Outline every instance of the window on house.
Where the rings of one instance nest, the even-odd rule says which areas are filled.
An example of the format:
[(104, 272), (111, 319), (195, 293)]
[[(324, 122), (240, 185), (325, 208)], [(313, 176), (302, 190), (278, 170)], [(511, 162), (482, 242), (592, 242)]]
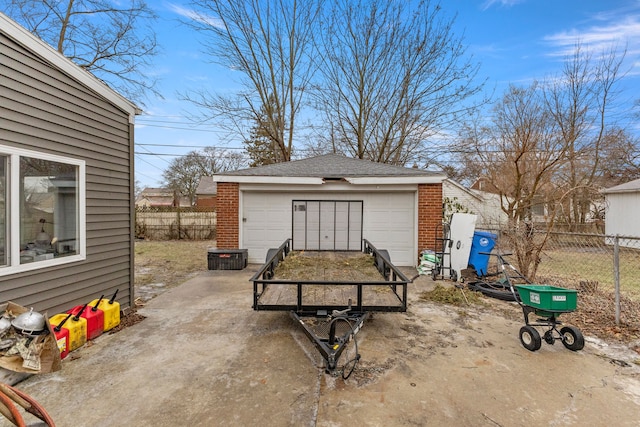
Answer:
[(0, 185), (2, 191), (1, 200), (3, 211), (1, 215), (3, 226), (0, 232), (0, 241), (3, 251), (2, 259), (4, 268), (0, 269), (0, 275), (4, 275), (84, 259), (84, 162), (71, 159), (0, 147), (0, 151), (8, 151), (5, 155), (0, 154), (2, 171)]

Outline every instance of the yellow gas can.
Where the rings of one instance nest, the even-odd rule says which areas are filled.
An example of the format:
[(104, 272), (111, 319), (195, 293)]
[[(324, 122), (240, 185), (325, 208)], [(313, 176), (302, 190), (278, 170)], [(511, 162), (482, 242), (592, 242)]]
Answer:
[(69, 347), (68, 351), (72, 351), (83, 346), (87, 340), (87, 320), (76, 313), (69, 313), (74, 315), (65, 322), (64, 328), (68, 329), (69, 333)]
[(103, 329), (105, 332), (112, 329), (120, 324), (120, 304), (115, 300), (118, 290), (116, 290), (112, 298), (107, 301), (103, 299), (101, 300), (96, 299), (89, 303), (89, 306), (94, 307), (97, 305), (98, 310), (102, 310), (104, 314), (104, 327)]

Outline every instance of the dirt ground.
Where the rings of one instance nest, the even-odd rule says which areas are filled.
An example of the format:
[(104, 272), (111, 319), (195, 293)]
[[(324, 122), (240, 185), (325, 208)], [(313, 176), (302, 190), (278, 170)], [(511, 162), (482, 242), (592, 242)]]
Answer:
[[(205, 256), (193, 257), (194, 253), (203, 254), (210, 248), (216, 248), (216, 240), (200, 241), (136, 241), (136, 270), (135, 277), (137, 302), (141, 305), (208, 268)], [(622, 324), (615, 324), (614, 294), (597, 288), (587, 292), (581, 292), (577, 311), (564, 315), (563, 320), (577, 326), (586, 334), (612, 343), (626, 345), (635, 350), (640, 355), (640, 302), (622, 296)], [(307, 270), (301, 278), (308, 278), (312, 275), (325, 278), (327, 273), (332, 275), (331, 268), (336, 272), (333, 262), (324, 264), (316, 262), (304, 266)], [(504, 304), (498, 304), (496, 308), (502, 315), (519, 318), (518, 311), (508, 310), (502, 313)], [(353, 265), (339, 265), (338, 272), (342, 277), (354, 271)], [(371, 269), (366, 275), (377, 274), (376, 269)], [(285, 276), (293, 272), (280, 271)], [(349, 279), (357, 281), (360, 275)], [(413, 275), (414, 271), (409, 271), (408, 275)], [(327, 257), (329, 253), (324, 253), (323, 257)]]
[[(640, 370), (634, 362), (637, 355), (624, 346), (611, 346), (595, 338), (587, 337), (587, 346), (580, 352), (567, 351), (560, 342), (552, 346), (546, 344), (537, 352), (528, 352), (519, 343), (518, 330), (522, 322), (506, 318), (485, 307), (459, 307), (433, 303), (416, 297), (420, 292), (412, 294), (409, 311), (403, 315), (385, 314), (377, 315), (363, 328), (358, 337), (362, 361), (348, 381), (326, 381), (322, 386), (331, 398), (325, 408), (348, 414), (359, 413), (364, 419), (378, 419), (377, 425), (459, 425), (482, 426), (557, 425), (637, 425), (640, 419)], [(500, 302), (493, 308), (511, 311), (515, 311), (514, 303)], [(434, 286), (429, 280), (417, 281), (417, 289), (429, 290)], [(339, 424), (340, 416), (331, 418)]]
[[(362, 358), (349, 378), (325, 374), (320, 377), (319, 388), (322, 403), (318, 409), (317, 425), (332, 426), (356, 424), (371, 425), (443, 425), (510, 426), (534, 424), (559, 425), (637, 425), (640, 421), (640, 370), (638, 353), (620, 340), (608, 343), (594, 336), (587, 336), (585, 349), (578, 352), (569, 351), (558, 341), (553, 345), (545, 344), (538, 352), (529, 352), (520, 345), (518, 331), (524, 324), (522, 309), (517, 303), (495, 300), (445, 281), (434, 281), (421, 276), (413, 283), (407, 313), (375, 313), (355, 338)], [(379, 276), (375, 268), (368, 268), (362, 255), (326, 256), (293, 253), (276, 271), (276, 278), (303, 276), (307, 279), (326, 280), (354, 279), (348, 269), (358, 266), (358, 280), (375, 280)], [(299, 336), (297, 341), (317, 367), (322, 366), (322, 359)], [(404, 268), (405, 275), (412, 276), (413, 270)], [(624, 336), (634, 338), (635, 330)]]
[(166, 241), (138, 240), (135, 244), (135, 292), (139, 303), (143, 303), (182, 283), (197, 274), (207, 270), (207, 249), (216, 247), (216, 240), (191, 241), (183, 240)]
[[(356, 338), (361, 359), (352, 376), (346, 380), (325, 372), (320, 355), (287, 312), (256, 312), (251, 309), (252, 284), (248, 281), (260, 266), (250, 265), (243, 271), (202, 271), (179, 286), (174, 286), (145, 303), (138, 311), (147, 318), (114, 334), (104, 335), (70, 355), (59, 372), (31, 378), (19, 386), (46, 407), (58, 425), (87, 425), (96, 426), (128, 425), (161, 427), (190, 425), (347, 427), (356, 426), (512, 426), (535, 425), (560, 426), (637, 426), (640, 419), (640, 367), (635, 363), (638, 355), (625, 346), (613, 345), (588, 335), (584, 351), (572, 352), (557, 342), (532, 353), (521, 346), (517, 333), (522, 324), (515, 303), (491, 301), (487, 304), (457, 305), (438, 303), (422, 297), (438, 285), (452, 286), (448, 281), (435, 282), (423, 275), (409, 285), (407, 313), (377, 313), (367, 320)], [(402, 269), (409, 276), (413, 269)]]

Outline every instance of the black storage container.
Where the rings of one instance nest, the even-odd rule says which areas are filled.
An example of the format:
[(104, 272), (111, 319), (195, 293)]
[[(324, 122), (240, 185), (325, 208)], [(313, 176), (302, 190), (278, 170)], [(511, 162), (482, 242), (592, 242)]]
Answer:
[(208, 270), (243, 270), (247, 265), (247, 261), (248, 249), (208, 249)]

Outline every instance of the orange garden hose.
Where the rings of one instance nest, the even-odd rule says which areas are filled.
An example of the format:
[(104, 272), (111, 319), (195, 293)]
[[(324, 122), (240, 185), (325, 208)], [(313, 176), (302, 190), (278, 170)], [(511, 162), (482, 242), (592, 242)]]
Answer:
[(34, 399), (25, 393), (9, 385), (0, 383), (0, 402), (4, 408), (0, 407), (0, 412), (15, 425), (19, 427), (26, 426), (22, 417), (13, 403), (14, 401), (26, 411), (30, 413), (46, 423), (50, 427), (55, 427), (55, 424), (44, 408)]
[(0, 402), (3, 407), (1, 411), (5, 417), (15, 425), (19, 427), (26, 427), (24, 420), (16, 407), (12, 401), (11, 398), (4, 394), (5, 393), (0, 393)]

